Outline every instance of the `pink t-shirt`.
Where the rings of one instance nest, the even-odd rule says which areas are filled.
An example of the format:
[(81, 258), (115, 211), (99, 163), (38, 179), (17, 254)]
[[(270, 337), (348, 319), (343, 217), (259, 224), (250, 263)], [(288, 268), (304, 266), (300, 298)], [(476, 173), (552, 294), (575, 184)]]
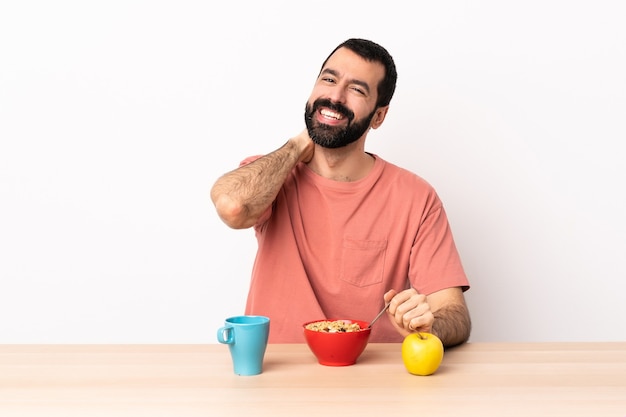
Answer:
[[(245, 314), (270, 316), (270, 343), (304, 343), (302, 323), (315, 320), (348, 318), (371, 321), (384, 305), (383, 294), (390, 289), (399, 291), (412, 287), (421, 293), (428, 294), (450, 287), (470, 288), (460, 260), (443, 206), (434, 189), (420, 177), (375, 156), (375, 166), (365, 178), (352, 182), (338, 182), (319, 176), (302, 163), (297, 165), (287, 179), (273, 204), (255, 226), (258, 250), (253, 269)], [(370, 342), (400, 342), (404, 339), (384, 316), (373, 326)], [(249, 158), (241, 164), (248, 163), (257, 158)]]

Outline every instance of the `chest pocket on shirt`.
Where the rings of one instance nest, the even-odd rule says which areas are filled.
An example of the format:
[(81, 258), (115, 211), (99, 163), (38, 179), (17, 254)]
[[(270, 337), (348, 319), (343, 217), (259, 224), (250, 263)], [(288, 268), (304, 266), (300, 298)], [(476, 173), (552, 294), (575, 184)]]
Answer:
[(383, 279), (384, 263), (387, 244), (387, 240), (360, 240), (346, 237), (343, 241), (340, 275), (340, 279), (356, 286), (362, 287), (381, 283)]

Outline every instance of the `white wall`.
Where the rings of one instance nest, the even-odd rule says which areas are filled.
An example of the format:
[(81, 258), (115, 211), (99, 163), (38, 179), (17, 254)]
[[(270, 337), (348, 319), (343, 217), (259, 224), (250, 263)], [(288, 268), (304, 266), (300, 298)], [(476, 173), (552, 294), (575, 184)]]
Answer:
[(93, 1), (3, 1), (0, 7), (0, 328), (1, 343), (212, 343), (223, 317), (242, 312), (256, 243), (251, 230), (231, 231), (217, 219), (207, 194), (213, 181), (247, 155), (272, 151), (303, 128), (302, 110), (323, 59), (338, 43), (350, 37), (366, 37), (381, 43), (395, 56), (399, 72), (398, 90), (385, 124), (369, 136), (369, 150), (422, 175), (438, 189), (447, 209), (462, 257), (473, 286), (467, 294), (474, 322), (473, 341), (625, 340), (626, 241), (624, 143), (626, 136), (626, 7), (622, 1), (348, 1), (325, 3), (282, 1)]

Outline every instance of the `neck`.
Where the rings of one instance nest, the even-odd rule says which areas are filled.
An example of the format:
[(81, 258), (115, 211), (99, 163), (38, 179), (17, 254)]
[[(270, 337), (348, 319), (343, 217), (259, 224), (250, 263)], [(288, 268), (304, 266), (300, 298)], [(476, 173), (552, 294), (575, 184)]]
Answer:
[(359, 141), (345, 147), (334, 149), (324, 148), (316, 145), (314, 156), (312, 160), (308, 163), (309, 168), (320, 176), (336, 181), (347, 182), (356, 181), (365, 177), (370, 171), (374, 164), (374, 157), (365, 152), (361, 142)]

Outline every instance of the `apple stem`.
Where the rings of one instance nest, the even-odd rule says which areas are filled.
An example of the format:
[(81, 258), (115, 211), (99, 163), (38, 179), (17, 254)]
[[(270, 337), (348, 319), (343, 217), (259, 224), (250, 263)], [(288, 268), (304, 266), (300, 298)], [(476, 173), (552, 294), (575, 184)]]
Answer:
[(421, 340), (424, 340), (424, 338), (420, 332), (416, 332), (418, 336)]

